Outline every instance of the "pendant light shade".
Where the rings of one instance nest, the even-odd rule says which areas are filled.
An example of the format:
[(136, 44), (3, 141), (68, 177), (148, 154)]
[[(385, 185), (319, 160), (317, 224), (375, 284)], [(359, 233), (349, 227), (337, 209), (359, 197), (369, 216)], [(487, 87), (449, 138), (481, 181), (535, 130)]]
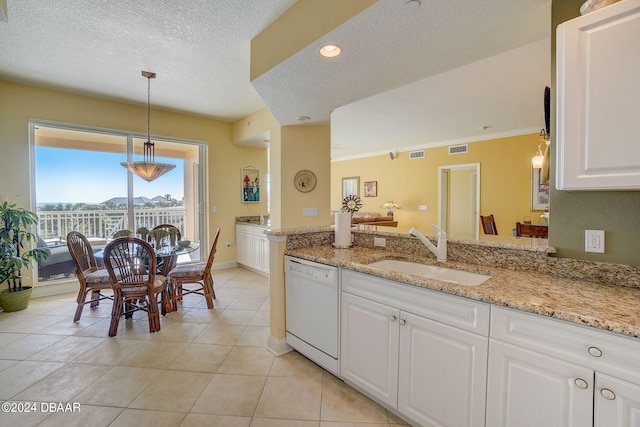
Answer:
[(147, 140), (144, 144), (144, 161), (126, 162), (121, 162), (121, 165), (134, 174), (147, 181), (150, 182), (163, 175), (173, 169), (177, 165), (164, 163), (155, 162), (154, 143), (151, 142), (150, 137), (150, 79), (156, 77), (156, 73), (146, 71), (142, 71), (142, 75), (148, 79), (148, 97), (147, 120)]

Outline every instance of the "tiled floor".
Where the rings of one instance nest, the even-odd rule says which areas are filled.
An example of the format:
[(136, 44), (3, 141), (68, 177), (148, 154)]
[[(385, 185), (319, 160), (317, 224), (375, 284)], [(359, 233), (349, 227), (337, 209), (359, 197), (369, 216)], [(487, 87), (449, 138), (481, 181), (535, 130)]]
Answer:
[(121, 320), (117, 338), (108, 338), (111, 305), (107, 302), (92, 310), (86, 305), (80, 322), (74, 324), (72, 320), (76, 305), (74, 294), (32, 300), (28, 309), (17, 313), (0, 313), (0, 402), (29, 402), (30, 413), (0, 412), (0, 425), (5, 426), (168, 426), (250, 426), (254, 427), (303, 426), (341, 427), (346, 426), (388, 426), (404, 424), (400, 419), (295, 352), (277, 358), (266, 349), (269, 322), (268, 279), (241, 268), (214, 271), (216, 295), (215, 309), (207, 310), (202, 296), (188, 295), (178, 311), (161, 318), (162, 331), (150, 335), (145, 312), (137, 313), (133, 320)]

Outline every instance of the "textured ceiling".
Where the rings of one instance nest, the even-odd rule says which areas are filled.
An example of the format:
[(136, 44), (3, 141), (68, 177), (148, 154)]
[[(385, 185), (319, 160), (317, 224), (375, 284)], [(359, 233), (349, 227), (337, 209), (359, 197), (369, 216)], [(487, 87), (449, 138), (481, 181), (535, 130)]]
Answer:
[(146, 81), (140, 74), (141, 70), (155, 71), (158, 77), (150, 84), (153, 106), (227, 120), (235, 120), (264, 107), (264, 103), (249, 82), (250, 41), (293, 4), (295, 0), (164, 0), (141, 1), (121, 0), (8, 0), (8, 22), (0, 22), (0, 76), (12, 80), (131, 102), (146, 103)]
[[(312, 123), (328, 123), (332, 111), (332, 158), (342, 158), (373, 151), (400, 151), (404, 148), (506, 134), (543, 126), (542, 97), (544, 86), (550, 84), (549, 45), (551, 0), (421, 0), (422, 7), (411, 11), (402, 7), (407, 0), (382, 0), (253, 81), (249, 82), (250, 41), (296, 1), (292, 0), (169, 0), (140, 1), (116, 0), (8, 0), (8, 20), (0, 22), (0, 77), (12, 80), (129, 102), (146, 103), (146, 83), (139, 73), (144, 69), (158, 73), (151, 87), (152, 106), (233, 121), (267, 105), (282, 125), (297, 124), (295, 116), (309, 115)], [(318, 56), (317, 50), (325, 41), (342, 45), (344, 54), (329, 61)], [(478, 131), (484, 125), (493, 126), (485, 131)]]

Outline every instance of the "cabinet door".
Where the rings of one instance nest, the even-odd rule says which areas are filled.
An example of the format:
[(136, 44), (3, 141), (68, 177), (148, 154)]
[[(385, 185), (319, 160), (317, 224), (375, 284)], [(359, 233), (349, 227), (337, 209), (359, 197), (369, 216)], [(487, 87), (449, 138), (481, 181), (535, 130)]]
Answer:
[(244, 265), (251, 266), (251, 247), (252, 235), (250, 231), (248, 232), (242, 228), (238, 227), (236, 230), (236, 254), (237, 262)]
[(596, 373), (595, 404), (594, 427), (640, 427), (640, 385), (633, 384), (616, 378), (598, 373)]
[(255, 230), (251, 237), (251, 243), (250, 266), (256, 270), (260, 270), (262, 259), (262, 243), (259, 235)]
[(592, 426), (593, 418), (593, 381), (594, 374), (592, 370), (491, 339), (490, 342), (486, 425), (494, 427), (531, 427), (550, 426), (583, 427)]
[(397, 378), (399, 334), (398, 322), (399, 310), (350, 294), (342, 292), (341, 341), (341, 374), (345, 380), (349, 381), (393, 408), (397, 407)]
[(263, 232), (260, 236), (260, 241), (261, 251), (260, 249), (261, 256), (260, 263), (259, 261), (260, 266), (260, 270), (266, 273), (269, 273), (270, 267), (270, 262), (269, 241), (267, 236)]
[(400, 344), (398, 410), (424, 426), (484, 426), (488, 342), (488, 338), (405, 312), (401, 312), (400, 329)]
[(640, 0), (626, 0), (561, 24), (557, 30), (557, 137), (552, 143), (557, 143), (557, 174), (556, 185), (559, 190), (640, 189), (640, 146), (638, 116), (638, 100), (640, 96), (640, 80), (637, 73), (640, 68), (640, 57), (638, 43), (640, 39)]

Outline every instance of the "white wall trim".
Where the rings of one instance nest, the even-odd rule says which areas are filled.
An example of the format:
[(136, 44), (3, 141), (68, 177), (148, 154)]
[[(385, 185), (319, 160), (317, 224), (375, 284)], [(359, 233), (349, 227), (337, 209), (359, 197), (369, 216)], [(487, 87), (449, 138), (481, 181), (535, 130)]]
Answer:
[(293, 350), (293, 347), (286, 343), (286, 338), (278, 339), (270, 335), (268, 341), (267, 349), (275, 355), (277, 356), (281, 356)]

